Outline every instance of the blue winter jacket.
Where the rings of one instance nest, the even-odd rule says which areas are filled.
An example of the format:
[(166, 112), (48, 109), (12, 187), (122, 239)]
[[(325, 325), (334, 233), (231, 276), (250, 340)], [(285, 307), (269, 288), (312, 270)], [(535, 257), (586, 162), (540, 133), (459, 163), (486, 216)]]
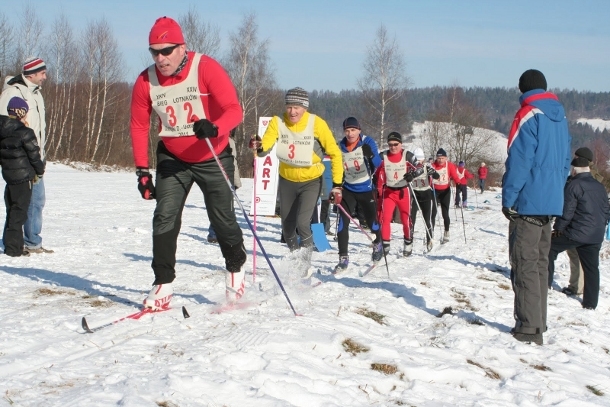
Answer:
[(554, 94), (540, 89), (536, 89), (525, 93), (520, 98), (521, 108), (515, 116), (508, 139), (508, 157), (505, 163), (502, 192), (502, 205), (516, 210), (521, 215), (549, 215), (558, 216), (562, 214), (564, 198), (563, 193), (565, 183), (569, 173), (570, 165), (571, 137), (568, 131), (568, 125), (564, 109)]
[[(343, 183), (343, 188), (356, 193), (368, 192), (373, 190), (374, 188), (372, 181), (372, 176), (377, 168), (381, 165), (382, 161), (381, 157), (380, 157), (377, 145), (373, 138), (363, 135), (362, 134), (355, 148), (360, 148), (364, 143), (370, 146), (373, 157), (371, 161), (366, 160), (367, 168), (370, 176), (368, 180), (361, 183), (353, 184)], [(348, 153), (349, 151), (346, 146), (348, 140), (344, 137), (339, 143), (339, 147), (342, 153)], [(370, 168), (372, 164), (373, 168)]]

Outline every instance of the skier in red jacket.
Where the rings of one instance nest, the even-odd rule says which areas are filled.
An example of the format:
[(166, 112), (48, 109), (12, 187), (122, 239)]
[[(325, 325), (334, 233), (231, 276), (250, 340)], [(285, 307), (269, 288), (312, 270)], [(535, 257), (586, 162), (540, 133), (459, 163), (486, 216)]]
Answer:
[[(453, 180), (457, 185), (458, 179), (455, 164), (447, 160), (447, 154), (444, 149), (440, 148), (437, 153), (435, 162), (431, 165), (439, 174), (439, 179), (433, 181), (434, 192), (437, 202), (441, 207), (442, 215), (444, 222), (444, 234), (441, 243), (446, 243), (449, 239), (449, 231), (450, 223), (449, 210), (451, 195), (450, 181)], [(432, 215), (432, 223), (434, 226), (437, 213), (437, 208), (435, 205)]]
[[(144, 306), (155, 310), (168, 308), (173, 294), (172, 282), (175, 278), (177, 240), (180, 230), (182, 213), (190, 188), (195, 184), (202, 190), (210, 223), (214, 225), (226, 268), (226, 294), (229, 301), (240, 299), (245, 289), (243, 264), (247, 261), (243, 237), (233, 209), (233, 194), (209, 147), (209, 142), (231, 181), (234, 174), (234, 159), (229, 144), (229, 132), (241, 122), (243, 114), (235, 89), (228, 75), (218, 62), (207, 56), (187, 50), (182, 31), (177, 22), (167, 17), (160, 17), (154, 24), (149, 34), (149, 49), (154, 63), (142, 72), (135, 81), (132, 94), (130, 131), (139, 190), (145, 200), (157, 199), (153, 220), (153, 254), (152, 266), (155, 276), (153, 287), (144, 302)], [(156, 188), (149, 170), (149, 133), (152, 110), (157, 114), (160, 140), (157, 147)]]
[(485, 188), (485, 183), (488, 172), (488, 168), (484, 162), (482, 162), (478, 170), (479, 183), (479, 187), (481, 191), (481, 195), (482, 194)]
[[(456, 170), (456, 174), (459, 180), (456, 183), (455, 206), (457, 208), (461, 206), (463, 207), (467, 207), (467, 192), (468, 180), (475, 178), (465, 167), (465, 161), (460, 161)], [(462, 198), (460, 203), (460, 197)]]

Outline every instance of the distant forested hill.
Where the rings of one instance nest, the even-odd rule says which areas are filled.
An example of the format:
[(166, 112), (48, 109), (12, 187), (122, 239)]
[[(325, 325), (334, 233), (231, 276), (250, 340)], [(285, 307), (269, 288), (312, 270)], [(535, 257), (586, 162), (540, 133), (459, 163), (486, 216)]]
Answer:
[[(506, 134), (509, 130), (515, 113), (519, 107), (519, 100), (520, 92), (515, 88), (489, 88), (476, 87), (461, 89), (466, 100), (481, 111), (487, 119), (488, 128)], [(595, 131), (588, 126), (575, 125), (577, 118), (598, 118), (610, 120), (610, 92), (583, 92), (571, 90), (551, 89), (565, 106), (567, 117), (573, 125), (579, 140), (586, 139), (595, 135)], [(348, 116), (358, 116), (361, 112), (361, 92), (356, 90), (345, 90), (340, 92), (322, 91), (314, 91), (310, 93), (311, 111), (323, 117), (329, 124), (334, 132), (342, 132), (341, 123)], [(409, 88), (403, 101), (408, 108), (408, 123), (425, 121), (441, 105), (447, 94), (452, 88), (446, 87)], [(408, 134), (409, 129), (395, 129)]]

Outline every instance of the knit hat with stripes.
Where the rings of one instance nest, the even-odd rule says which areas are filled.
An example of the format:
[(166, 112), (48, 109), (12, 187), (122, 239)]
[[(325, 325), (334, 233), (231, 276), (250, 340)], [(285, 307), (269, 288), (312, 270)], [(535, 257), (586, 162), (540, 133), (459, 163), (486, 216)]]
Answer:
[(24, 63), (22, 71), (24, 75), (31, 75), (41, 71), (46, 70), (46, 65), (44, 61), (40, 58), (34, 57), (30, 57)]
[(285, 96), (285, 104), (288, 106), (301, 106), (305, 108), (309, 108), (309, 103), (308, 92), (303, 89), (298, 87), (288, 90)]

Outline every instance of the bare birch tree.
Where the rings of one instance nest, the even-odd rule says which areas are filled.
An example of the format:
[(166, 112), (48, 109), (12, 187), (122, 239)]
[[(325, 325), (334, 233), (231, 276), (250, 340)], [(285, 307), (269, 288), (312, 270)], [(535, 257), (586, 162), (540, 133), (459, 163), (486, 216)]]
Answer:
[(270, 96), (276, 87), (274, 75), (270, 65), (270, 60), (268, 50), (269, 40), (259, 41), (258, 36), (258, 26), (255, 13), (252, 12), (243, 16), (242, 22), (237, 31), (230, 35), (230, 50), (224, 65), (236, 88), (238, 97), (244, 113), (244, 119), (235, 133), (235, 141), (237, 149), (238, 163), (252, 162), (242, 157), (242, 148), (252, 134), (256, 133), (258, 126), (258, 116), (269, 114), (273, 102)]
[[(24, 62), (26, 58), (34, 56), (37, 57), (41, 55), (41, 51), (43, 47), (42, 41), (43, 37), (43, 30), (44, 26), (42, 22), (38, 17), (34, 8), (31, 4), (26, 3), (20, 17), (20, 25), (17, 33), (19, 40), (17, 43), (16, 53), (18, 64)], [(18, 68), (22, 67), (20, 64)]]
[(190, 50), (216, 58), (219, 53), (221, 41), (220, 40), (219, 27), (203, 21), (199, 14), (192, 5), (186, 13), (178, 18), (178, 22), (181, 26), (187, 47)]
[(444, 148), (452, 161), (464, 161), (470, 166), (484, 162), (490, 167), (501, 162), (501, 156), (497, 151), (497, 136), (495, 132), (486, 129), (486, 123), (483, 113), (467, 100), (461, 87), (455, 85), (448, 89), (445, 97), (441, 104), (429, 115), (429, 119), (426, 123), (422, 144), (427, 153), (432, 155), (440, 148)]
[(12, 26), (4, 13), (0, 12), (0, 77), (1, 79), (11, 71), (14, 65), (16, 49), (13, 45), (15, 34), (14, 28)]
[(84, 158), (88, 161), (93, 162), (98, 152), (105, 121), (111, 121), (110, 115), (106, 114), (109, 107), (117, 102), (117, 97), (111, 90), (112, 85), (122, 80), (120, 67), (122, 66), (121, 56), (117, 50), (117, 42), (113, 36), (109, 24), (104, 18), (96, 23), (90, 23), (85, 30), (82, 40), (82, 51), (81, 58), (84, 63), (82, 73), (85, 77), (88, 84), (86, 92), (86, 100), (85, 125), (83, 129), (85, 139)]
[(403, 54), (395, 38), (390, 38), (383, 23), (377, 30), (375, 40), (367, 49), (365, 61), (363, 65), (364, 73), (363, 77), (358, 80), (358, 86), (362, 92), (367, 111), (362, 119), (378, 138), (379, 143), (383, 145), (383, 135), (390, 130), (398, 130), (406, 124), (406, 107), (401, 103), (409, 84), (409, 79), (406, 73), (406, 65)]
[(66, 17), (63, 13), (55, 19), (52, 25), (50, 34), (47, 39), (47, 63), (51, 68), (47, 88), (52, 87), (46, 100), (47, 110), (47, 147), (51, 158), (59, 157), (61, 150), (64, 157), (70, 158), (71, 152), (70, 148), (72, 135), (72, 129), (69, 125), (71, 120), (75, 115), (76, 95), (75, 91), (79, 74), (78, 50), (73, 30)]

